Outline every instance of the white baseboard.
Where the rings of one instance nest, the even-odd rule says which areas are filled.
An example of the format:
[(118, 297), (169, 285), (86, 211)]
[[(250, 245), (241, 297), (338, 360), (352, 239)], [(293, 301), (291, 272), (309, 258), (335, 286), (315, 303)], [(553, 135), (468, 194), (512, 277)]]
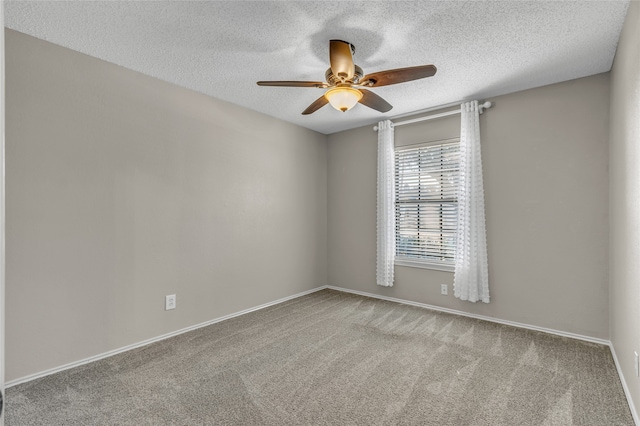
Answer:
[(620, 380), (626, 397), (629, 405), (632, 416), (636, 426), (640, 426), (640, 419), (634, 405), (631, 394), (623, 374), (616, 354), (615, 349), (611, 342), (609, 345)]
[(547, 333), (576, 339), (609, 346), (611, 342), (608, 340), (552, 329), (521, 323), (466, 312), (407, 300), (390, 297), (354, 290), (339, 287), (327, 286), (329, 289), (390, 301), (403, 304), (425, 308), (433, 310), (487, 321), (531, 330), (539, 331)]
[(188, 327), (156, 337), (93, 356), (77, 361), (9, 381), (4, 384), (6, 388), (30, 381), (62, 371), (76, 367), (96, 361), (127, 351), (172, 337), (181, 334), (200, 328), (271, 306), (325, 289), (328, 286), (322, 286), (310, 290), (299, 293), (254, 307)]

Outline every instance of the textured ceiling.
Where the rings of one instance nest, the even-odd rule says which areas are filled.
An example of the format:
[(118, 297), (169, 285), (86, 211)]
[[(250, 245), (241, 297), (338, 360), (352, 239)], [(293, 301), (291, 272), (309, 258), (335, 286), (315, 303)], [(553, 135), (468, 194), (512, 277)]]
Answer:
[[(418, 1), (351, 2), (285, 1), (10, 1), (5, 1), (5, 25), (10, 28), (208, 95), (237, 104), (324, 133), (331, 133), (376, 122), (380, 120), (462, 100), (488, 97), (609, 71), (628, 5), (628, 1)], [(344, 114), (327, 106), (309, 116), (299, 114), (322, 93), (322, 89), (258, 87), (257, 80), (323, 80), (329, 62), (328, 55), (329, 40), (335, 38), (348, 41), (356, 46), (355, 62), (367, 73), (388, 69), (426, 64), (435, 64), (439, 72), (432, 78), (372, 89), (395, 107), (389, 113), (383, 114), (361, 105)]]

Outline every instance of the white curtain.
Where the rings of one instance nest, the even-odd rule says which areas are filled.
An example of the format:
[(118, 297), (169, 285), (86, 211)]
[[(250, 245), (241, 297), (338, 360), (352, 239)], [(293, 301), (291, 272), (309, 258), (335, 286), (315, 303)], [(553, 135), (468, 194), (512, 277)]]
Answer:
[(378, 122), (378, 157), (377, 180), (377, 252), (376, 275), (378, 285), (389, 287), (393, 286), (394, 272), (395, 240), (395, 219), (394, 200), (395, 196), (394, 175), (394, 134), (393, 123), (388, 120)]
[(457, 244), (454, 281), (454, 297), (472, 302), (481, 301), (486, 303), (490, 302), (489, 291), (485, 220), (483, 180), (479, 120), (479, 106), (477, 100), (461, 104), (460, 166), (460, 175), (458, 193)]

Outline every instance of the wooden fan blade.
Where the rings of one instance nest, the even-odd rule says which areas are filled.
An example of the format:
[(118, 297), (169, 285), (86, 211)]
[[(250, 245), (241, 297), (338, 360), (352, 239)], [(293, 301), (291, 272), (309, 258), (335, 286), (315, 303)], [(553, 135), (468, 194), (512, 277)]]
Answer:
[(433, 76), (436, 73), (437, 69), (434, 65), (422, 65), (424, 66), (419, 66), (395, 69), (377, 72), (365, 76), (359, 84), (371, 87), (377, 87), (401, 83)]
[(385, 100), (381, 97), (374, 93), (366, 89), (358, 89), (363, 95), (359, 102), (360, 103), (366, 106), (381, 112), (386, 112), (390, 111), (393, 107)]
[(306, 109), (302, 112), (302, 115), (307, 115), (311, 114), (319, 109), (328, 103), (328, 101), (325, 97), (324, 95), (323, 95), (315, 101)]
[(316, 82), (294, 81), (258, 81), (256, 85), (263, 86), (288, 87), (307, 87), (326, 88), (327, 84), (323, 82)]
[(333, 75), (342, 79), (346, 80), (353, 79), (355, 72), (355, 66), (353, 61), (351, 47), (350, 43), (340, 40), (330, 40), (330, 64)]

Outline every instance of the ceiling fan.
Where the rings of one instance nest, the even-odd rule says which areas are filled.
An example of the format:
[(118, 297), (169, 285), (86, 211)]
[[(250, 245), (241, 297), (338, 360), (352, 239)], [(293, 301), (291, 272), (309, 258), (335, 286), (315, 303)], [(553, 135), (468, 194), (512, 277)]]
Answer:
[(391, 105), (381, 97), (366, 89), (401, 83), (433, 76), (438, 69), (433, 65), (425, 65), (381, 71), (370, 74), (364, 75), (362, 68), (354, 64), (352, 55), (355, 54), (355, 46), (348, 42), (340, 40), (330, 40), (330, 67), (325, 74), (326, 82), (298, 81), (258, 81), (257, 84), (261, 86), (292, 87), (311, 87), (329, 89), (301, 113), (307, 115), (312, 113), (329, 103), (337, 110), (345, 112), (352, 108), (358, 102), (366, 106), (381, 112), (387, 112), (392, 109)]

